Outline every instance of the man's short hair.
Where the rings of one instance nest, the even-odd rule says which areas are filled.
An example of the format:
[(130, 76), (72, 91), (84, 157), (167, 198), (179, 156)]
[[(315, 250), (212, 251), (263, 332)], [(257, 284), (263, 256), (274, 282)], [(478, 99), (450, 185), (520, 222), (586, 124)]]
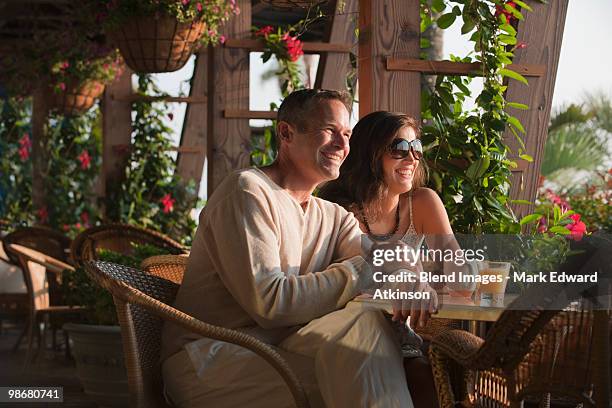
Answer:
[(293, 125), (302, 131), (306, 130), (308, 122), (312, 122), (312, 116), (309, 115), (318, 102), (325, 100), (337, 100), (343, 103), (350, 113), (352, 109), (352, 99), (349, 93), (345, 91), (328, 90), (320, 89), (303, 89), (291, 93), (284, 99), (278, 111), (277, 118), (278, 121), (284, 121)]

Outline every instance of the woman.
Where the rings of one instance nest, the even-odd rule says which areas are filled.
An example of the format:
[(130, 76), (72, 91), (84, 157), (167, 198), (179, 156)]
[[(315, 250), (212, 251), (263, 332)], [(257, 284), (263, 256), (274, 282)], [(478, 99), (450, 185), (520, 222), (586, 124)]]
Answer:
[[(325, 184), (319, 192), (319, 197), (339, 204), (355, 214), (362, 229), (372, 242), (400, 240), (415, 249), (421, 248), (424, 240), (430, 249), (459, 249), (442, 202), (438, 195), (431, 189), (424, 187), (427, 172), (423, 157), (423, 149), (419, 137), (419, 126), (414, 119), (402, 113), (379, 111), (364, 116), (354, 128), (350, 141), (350, 153), (340, 169), (340, 177)], [(435, 402), (427, 398), (429, 393), (415, 392), (433, 388), (432, 377), (420, 375), (424, 369), (431, 371), (424, 359), (413, 359), (404, 363), (413, 367), (406, 370), (411, 393), (415, 398), (415, 406), (435, 406)], [(415, 342), (412, 330), (396, 326), (402, 340), (402, 347), (407, 357), (420, 338)], [(393, 320), (406, 320), (410, 311), (394, 310)], [(425, 309), (425, 316), (414, 316), (414, 307), (411, 318), (413, 323), (426, 321), (428, 313)], [(443, 271), (450, 274), (459, 269), (445, 262)], [(457, 287), (470, 292), (473, 287)]]
[(320, 197), (339, 204), (355, 214), (363, 230), (373, 242), (399, 239), (415, 249), (420, 248), (424, 240), (430, 249), (460, 249), (454, 237), (446, 211), (440, 198), (434, 191), (424, 186), (427, 172), (423, 157), (423, 149), (419, 138), (419, 127), (414, 119), (402, 113), (378, 111), (364, 116), (354, 128), (350, 141), (350, 153), (341, 167), (338, 179), (326, 183), (319, 192)]

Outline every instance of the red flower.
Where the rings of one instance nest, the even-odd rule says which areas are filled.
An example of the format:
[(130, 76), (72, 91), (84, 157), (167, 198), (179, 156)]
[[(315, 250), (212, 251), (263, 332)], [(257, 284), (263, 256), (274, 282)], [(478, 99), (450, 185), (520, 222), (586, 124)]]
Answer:
[(580, 214), (573, 214), (569, 216), (574, 222), (566, 226), (570, 233), (567, 238), (577, 241), (581, 240), (583, 236), (586, 232), (586, 225), (579, 219), (581, 218)]
[(48, 212), (46, 207), (41, 207), (37, 212), (38, 217), (41, 223), (44, 224), (48, 221)]
[[(503, 4), (499, 4), (495, 7), (496, 9), (495, 16), (503, 15), (507, 18), (505, 20), (509, 22), (515, 18), (511, 12), (505, 9), (504, 5)], [(516, 8), (516, 4), (512, 1), (509, 1), (505, 4), (513, 8)]]
[(58, 85), (59, 89), (61, 89), (63, 91), (67, 90), (66, 89), (66, 84), (64, 82), (60, 82)]
[(28, 133), (24, 133), (22, 137), (19, 141), (20, 149), (19, 147), (18, 151), (21, 161), (26, 161), (29, 157), (30, 152), (31, 148), (31, 141)]
[(182, 0), (182, 4), (185, 5), (189, 4), (190, 0)]
[(286, 48), (288, 57), (289, 57), (290, 61), (294, 62), (298, 60), (300, 56), (304, 54), (302, 46), (302, 42), (294, 36), (290, 36), (287, 32), (281, 38), (285, 43)]
[(523, 41), (521, 41), (514, 47), (517, 49), (523, 49), (527, 47), (527, 43)]
[(168, 213), (172, 211), (173, 210), (173, 206), (175, 202), (175, 199), (171, 198), (171, 194), (167, 194), (162, 197), (161, 201), (164, 207), (163, 210), (164, 213)]
[(255, 34), (257, 36), (262, 36), (267, 37), (268, 34), (272, 33), (273, 29), (273, 27), (269, 25), (268, 25), (256, 31)]
[(541, 217), (538, 224), (537, 231), (538, 233), (542, 233), (546, 232), (548, 228), (547, 225), (546, 219), (545, 217)]
[(88, 212), (84, 211), (80, 214), (80, 218), (83, 223), (83, 224), (88, 225), (89, 223), (89, 216)]
[(81, 163), (81, 169), (85, 170), (89, 168), (90, 166), (91, 158), (86, 150), (83, 150), (79, 156), (78, 155), (78, 159)]

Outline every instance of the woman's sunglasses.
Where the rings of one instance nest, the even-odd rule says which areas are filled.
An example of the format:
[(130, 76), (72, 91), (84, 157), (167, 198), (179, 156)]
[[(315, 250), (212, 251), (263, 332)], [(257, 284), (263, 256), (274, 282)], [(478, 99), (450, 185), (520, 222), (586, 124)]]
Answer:
[(404, 159), (408, 156), (410, 151), (412, 151), (413, 155), (416, 160), (421, 160), (423, 156), (423, 148), (420, 140), (416, 139), (409, 141), (405, 139), (399, 138), (395, 138), (392, 142), (388, 147), (388, 150), (391, 157), (395, 159)]

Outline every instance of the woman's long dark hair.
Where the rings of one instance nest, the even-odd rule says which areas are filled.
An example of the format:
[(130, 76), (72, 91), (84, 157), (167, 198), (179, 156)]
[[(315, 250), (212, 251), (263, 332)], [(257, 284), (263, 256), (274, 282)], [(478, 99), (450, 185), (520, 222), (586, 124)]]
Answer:
[[(384, 181), (382, 162), (388, 146), (403, 127), (411, 127), (415, 132), (416, 136), (420, 137), (420, 130), (417, 121), (404, 113), (377, 111), (364, 116), (354, 127), (350, 141), (350, 152), (340, 169), (340, 176), (335, 180), (330, 181), (321, 187), (318, 196), (329, 201), (335, 202), (351, 211), (356, 211), (355, 207), (360, 205), (369, 210), (367, 216), (375, 220), (380, 212), (380, 203), (389, 190)], [(420, 160), (415, 172), (413, 183), (413, 189), (425, 185), (426, 171), (424, 161)]]

